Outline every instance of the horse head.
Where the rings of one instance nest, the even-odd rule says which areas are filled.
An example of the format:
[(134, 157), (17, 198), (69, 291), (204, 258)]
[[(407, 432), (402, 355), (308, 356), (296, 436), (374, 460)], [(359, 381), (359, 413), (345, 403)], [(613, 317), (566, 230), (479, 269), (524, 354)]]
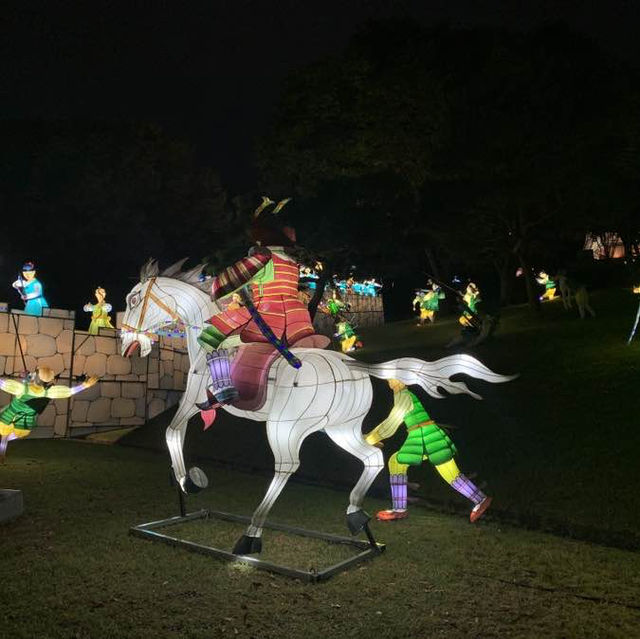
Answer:
[(150, 259), (142, 267), (140, 273), (140, 281), (134, 286), (126, 297), (126, 309), (121, 326), (121, 351), (123, 356), (129, 357), (139, 349), (141, 358), (147, 356), (151, 350), (153, 337), (169, 324), (185, 320), (179, 313), (179, 306), (173, 278), (177, 276), (184, 282), (190, 282), (203, 270), (201, 265), (187, 272), (182, 272), (181, 268), (187, 257), (166, 269), (161, 274), (157, 261)]

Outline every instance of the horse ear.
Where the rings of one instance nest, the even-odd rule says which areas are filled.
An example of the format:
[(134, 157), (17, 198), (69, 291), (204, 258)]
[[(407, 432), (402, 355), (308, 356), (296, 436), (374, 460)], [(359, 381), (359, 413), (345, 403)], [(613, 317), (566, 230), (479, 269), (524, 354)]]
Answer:
[(149, 279), (155, 277), (159, 276), (159, 269), (157, 261), (152, 258), (148, 258), (150, 259), (141, 267), (140, 276), (140, 282), (143, 283)]

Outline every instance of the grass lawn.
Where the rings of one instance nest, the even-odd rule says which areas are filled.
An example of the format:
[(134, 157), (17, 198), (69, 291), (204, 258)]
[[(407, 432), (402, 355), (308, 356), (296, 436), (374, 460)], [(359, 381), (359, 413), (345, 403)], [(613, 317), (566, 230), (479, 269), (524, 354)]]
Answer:
[[(434, 637), (586, 637), (637, 637), (640, 626), (640, 554), (509, 527), (492, 520), (471, 526), (465, 518), (414, 508), (409, 519), (391, 524), (373, 523), (373, 533), (388, 545), (386, 554), (321, 585), (309, 585), (128, 536), (130, 525), (174, 515), (177, 497), (168, 484), (165, 454), (119, 446), (94, 445), (75, 441), (26, 440), (11, 445), (6, 465), (0, 467), (0, 486), (23, 489), (26, 508), (24, 516), (0, 528), (1, 637), (16, 639), (198, 638), (369, 637), (411, 638)], [(272, 520), (343, 534), (346, 492), (291, 483), (274, 509)], [(203, 464), (213, 483), (211, 489), (189, 499), (189, 510), (205, 507), (249, 514), (262, 496), (267, 478)], [(324, 544), (266, 531), (264, 557), (305, 568), (324, 565), (343, 551)], [(229, 547), (241, 530), (231, 525), (208, 522), (181, 530), (189, 538)], [(373, 512), (387, 503), (369, 497), (366, 507)]]
[[(593, 295), (592, 304), (599, 316), (581, 321), (576, 311), (566, 313), (559, 300), (543, 304), (541, 315), (533, 317), (525, 306), (505, 309), (496, 338), (471, 352), (497, 372), (521, 374), (516, 381), (501, 385), (470, 383), (485, 399), (481, 402), (461, 396), (438, 400), (422, 395), (433, 418), (451, 427), (451, 436), (459, 449), (458, 464), (495, 498), (490, 515), (499, 521), (603, 543), (626, 549), (640, 549), (640, 474), (637, 467), (640, 450), (640, 427), (637, 398), (640, 391), (640, 336), (628, 347), (626, 342), (639, 300), (627, 290), (611, 290)], [(220, 412), (214, 427), (203, 433), (198, 416), (189, 427), (185, 447), (188, 457), (203, 457), (271, 471), (272, 461), (262, 426)], [(415, 321), (398, 322), (362, 331), (365, 348), (355, 354), (361, 360), (377, 362), (408, 355), (431, 360), (452, 353), (443, 347), (460, 331), (455, 319), (442, 318), (434, 326), (417, 327)], [(354, 484), (360, 466), (328, 442), (324, 435), (314, 435), (303, 445), (301, 475), (346, 486)], [(445, 511), (467, 510), (467, 504), (439, 478), (428, 465), (410, 471), (410, 479), (421, 484), (417, 494), (423, 501)], [(165, 451), (164, 432), (168, 418), (163, 417), (123, 438), (126, 443)], [(364, 424), (367, 431), (388, 414), (392, 395), (385, 383), (374, 379), (375, 403)], [(399, 433), (384, 446), (387, 457), (400, 446), (403, 434)], [(375, 485), (381, 493), (388, 493), (386, 471)]]

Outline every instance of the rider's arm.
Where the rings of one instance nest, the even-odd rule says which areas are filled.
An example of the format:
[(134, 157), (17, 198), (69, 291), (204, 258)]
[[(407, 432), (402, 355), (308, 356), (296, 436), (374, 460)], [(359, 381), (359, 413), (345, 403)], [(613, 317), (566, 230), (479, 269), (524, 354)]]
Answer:
[(403, 422), (405, 417), (413, 408), (413, 403), (409, 394), (405, 389), (394, 393), (394, 405), (388, 417), (375, 428), (367, 434), (365, 438), (368, 444), (375, 444), (392, 436)]
[(13, 379), (0, 378), (0, 389), (12, 395), (20, 396), (24, 391), (24, 383), (18, 381)]
[(66, 399), (94, 385), (98, 381), (98, 377), (91, 377), (80, 384), (70, 387), (59, 385), (55, 385), (48, 388), (46, 392), (46, 397), (53, 399)]
[(220, 273), (213, 278), (211, 292), (212, 299), (217, 300), (230, 294), (247, 284), (250, 280), (266, 266), (271, 259), (271, 252), (266, 247), (259, 247), (259, 250), (250, 252), (249, 256), (243, 258), (231, 266), (226, 268)]

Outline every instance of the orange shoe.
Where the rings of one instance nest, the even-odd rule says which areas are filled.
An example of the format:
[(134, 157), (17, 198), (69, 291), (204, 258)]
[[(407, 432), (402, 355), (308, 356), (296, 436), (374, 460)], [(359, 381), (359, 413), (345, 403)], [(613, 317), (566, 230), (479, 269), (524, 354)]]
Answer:
[(377, 520), (382, 521), (390, 521), (407, 518), (408, 516), (408, 510), (383, 510), (378, 512), (376, 516)]
[(470, 514), (470, 522), (474, 523), (475, 522), (482, 517), (485, 512), (490, 506), (492, 502), (492, 497), (485, 497), (485, 499), (473, 508)]

